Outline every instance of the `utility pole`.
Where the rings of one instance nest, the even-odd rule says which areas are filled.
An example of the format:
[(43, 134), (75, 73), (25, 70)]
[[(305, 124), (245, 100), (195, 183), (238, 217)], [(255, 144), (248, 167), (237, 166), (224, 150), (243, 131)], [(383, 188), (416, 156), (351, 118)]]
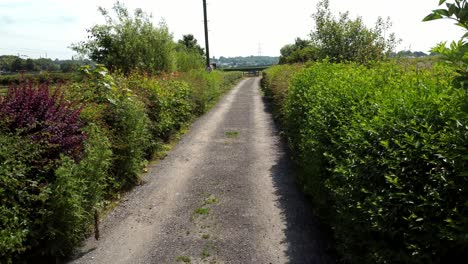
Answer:
[(206, 0), (203, 0), (204, 18), (204, 22), (205, 38), (206, 56), (206, 67), (209, 68), (210, 66), (210, 61), (209, 48), (208, 31), (208, 26), (207, 13)]

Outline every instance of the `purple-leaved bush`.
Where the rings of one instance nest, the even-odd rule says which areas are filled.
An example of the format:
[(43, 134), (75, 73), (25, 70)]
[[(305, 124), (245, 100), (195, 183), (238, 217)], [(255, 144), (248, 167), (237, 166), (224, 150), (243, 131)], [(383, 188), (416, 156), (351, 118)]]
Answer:
[(61, 89), (57, 88), (52, 91), (46, 84), (36, 87), (31, 83), (22, 83), (18, 85), (10, 87), (6, 96), (0, 99), (0, 130), (2, 129), (28, 137), (40, 144), (44, 151), (45, 158), (51, 161), (59, 159), (61, 154), (69, 155), (76, 160), (80, 159), (83, 147), (83, 142), (87, 136), (82, 131), (83, 123), (80, 119), (80, 114), (82, 107), (68, 101), (64, 97)]

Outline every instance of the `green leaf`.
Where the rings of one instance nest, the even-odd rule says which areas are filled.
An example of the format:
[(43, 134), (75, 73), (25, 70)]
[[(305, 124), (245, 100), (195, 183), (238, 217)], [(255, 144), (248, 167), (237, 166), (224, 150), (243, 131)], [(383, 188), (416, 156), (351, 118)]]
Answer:
[(386, 140), (382, 140), (380, 143), (383, 147), (388, 148), (389, 148), (389, 142)]
[(459, 22), (461, 23), (458, 23), (454, 24), (468, 30), (468, 26), (463, 23)]
[(439, 14), (433, 13), (425, 17), (422, 21), (430, 21), (444, 18)]
[(439, 5), (441, 5), (447, 0), (440, 0), (439, 3)]
[(440, 15), (449, 17), (450, 16), (448, 11), (444, 9), (436, 9), (438, 10), (433, 10), (433, 13), (438, 14)]
[(458, 7), (454, 4), (447, 3), (446, 5), (447, 5), (449, 17), (450, 16), (454, 15), (452, 14), (457, 14), (459, 10), (459, 8), (456, 8)]

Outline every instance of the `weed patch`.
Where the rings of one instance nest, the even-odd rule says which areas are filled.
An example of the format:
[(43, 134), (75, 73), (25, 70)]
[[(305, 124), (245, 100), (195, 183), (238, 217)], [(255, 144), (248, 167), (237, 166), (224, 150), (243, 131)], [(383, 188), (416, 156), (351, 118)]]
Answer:
[(205, 199), (203, 204), (205, 205), (209, 205), (214, 204), (219, 202), (218, 198), (217, 198), (213, 195), (211, 195), (206, 198)]
[(210, 212), (210, 208), (204, 207), (201, 207), (197, 208), (194, 212), (195, 214), (202, 215), (208, 215)]
[(191, 263), (191, 258), (187, 256), (178, 256), (176, 259), (177, 262), (190, 263)]
[(238, 137), (240, 133), (237, 131), (226, 131), (225, 134), (225, 136), (231, 139), (234, 139)]

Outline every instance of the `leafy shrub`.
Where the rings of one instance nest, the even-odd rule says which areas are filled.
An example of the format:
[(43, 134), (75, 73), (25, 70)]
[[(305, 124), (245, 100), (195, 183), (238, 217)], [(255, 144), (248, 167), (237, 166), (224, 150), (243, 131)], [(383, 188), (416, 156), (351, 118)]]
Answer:
[[(16, 262), (28, 259), (32, 261), (52, 259), (56, 257), (69, 255), (72, 251), (83, 239), (93, 221), (94, 208), (98, 207), (102, 200), (103, 189), (110, 162), (110, 147), (109, 142), (96, 126), (90, 125), (84, 129), (88, 136), (85, 142), (85, 149), (81, 161), (77, 163), (67, 156), (62, 156), (55, 168), (45, 171), (34, 166), (34, 161), (41, 159), (42, 146), (26, 138), (17, 135), (0, 133), (0, 160), (3, 164), (0, 170), (0, 180), (3, 184), (0, 188), (0, 198), (2, 202), (0, 208), (1, 227), (0, 236), (0, 259), (1, 263)], [(54, 174), (54, 180), (44, 181), (44, 175)]]
[(87, 67), (82, 68), (82, 73), (84, 76), (84, 81), (79, 84), (75, 84), (68, 89), (69, 97), (77, 98), (81, 101), (93, 107), (85, 112), (94, 122), (107, 128), (112, 148), (113, 158), (113, 162), (111, 168), (111, 177), (107, 177), (108, 183), (108, 195), (124, 188), (129, 188), (139, 180), (139, 176), (145, 164), (145, 154), (148, 148), (148, 144), (150, 137), (148, 129), (149, 120), (144, 106), (128, 87), (125, 78), (118, 76), (115, 77), (109, 74), (106, 68), (98, 64), (94, 69)]
[(152, 158), (154, 154), (161, 150), (162, 144), (169, 141), (172, 135), (181, 129), (193, 116), (192, 110), (193, 106), (191, 99), (191, 90), (188, 84), (184, 82), (176, 81), (172, 79), (160, 79), (144, 77), (145, 76), (133, 75), (129, 80), (129, 84), (136, 93), (145, 106), (145, 110), (149, 120), (148, 130), (151, 135), (147, 150), (146, 157)]
[(128, 86), (137, 94), (139, 99), (145, 104), (145, 109), (150, 121), (149, 129), (152, 136), (149, 152), (149, 156), (158, 150), (161, 142), (167, 142), (173, 134), (194, 117), (205, 112), (215, 99), (235, 82), (242, 77), (242, 73), (221, 73), (219, 72), (209, 73), (202, 71), (192, 71), (178, 75), (167, 76), (156, 78), (134, 74), (128, 78)]
[(197, 70), (204, 69), (205, 64), (204, 59), (205, 58), (196, 51), (188, 51), (182, 50), (176, 52), (177, 70), (183, 72), (187, 72), (191, 70)]
[[(40, 183), (40, 179), (29, 177), (38, 171), (36, 167), (31, 166), (30, 162), (39, 158), (40, 154), (40, 147), (29, 139), (24, 138), (14, 134), (0, 133), (0, 168), (0, 262), (5, 263), (12, 263), (14, 258), (30, 249), (31, 244), (38, 243), (31, 239), (38, 239), (34, 234), (35, 230), (34, 219), (41, 219), (45, 211), (42, 209), (43, 199), (47, 197), (43, 192), (44, 188)], [(36, 209), (30, 210), (33, 205)]]
[(261, 85), (265, 95), (272, 98), (274, 105), (275, 117), (282, 121), (283, 119), (282, 112), (278, 110), (284, 105), (288, 94), (288, 86), (294, 74), (301, 70), (305, 65), (295, 64), (293, 65), (289, 65), (273, 66), (263, 73), (263, 77), (261, 81)]
[(224, 92), (231, 88), (233, 84), (234, 84), (244, 77), (242, 72), (233, 71), (231, 72), (224, 72), (221, 74), (223, 78), (222, 84), (221, 87), (221, 91)]
[(203, 70), (199, 70), (197, 71), (192, 71), (185, 73), (181, 73), (180, 79), (191, 84), (192, 90), (192, 100), (195, 105), (194, 111), (196, 115), (204, 114), (222, 94), (234, 83), (242, 77), (242, 73), (238, 72), (224, 72), (214, 71), (210, 73)]
[(452, 41), (449, 48), (446, 47), (447, 42), (442, 42), (432, 49), (431, 51), (435, 53), (440, 54), (448, 66), (453, 68), (458, 74), (454, 79), (454, 86), (461, 88), (468, 88), (468, 16), (466, 15), (468, 12), (468, 0), (456, 0), (451, 3), (444, 0), (439, 0), (439, 6), (445, 3), (446, 9), (437, 9), (423, 19), (423, 21), (428, 21), (440, 19), (450, 19), (456, 21), (455, 25), (461, 27), (465, 32), (462, 38), (458, 42)]
[(41, 244), (47, 255), (56, 256), (66, 256), (70, 255), (75, 247), (78, 246), (85, 237), (89, 230), (90, 225), (94, 224), (94, 211), (100, 207), (103, 201), (106, 184), (106, 180), (111, 164), (111, 156), (112, 152), (110, 143), (103, 131), (97, 126), (90, 124), (84, 130), (87, 132), (88, 138), (85, 143), (84, 157), (78, 164), (66, 156), (62, 156), (60, 166), (55, 170), (56, 180), (50, 187), (51, 192), (48, 205), (53, 214), (45, 220), (46, 226), (47, 240)]
[(112, 125), (110, 131), (112, 135), (111, 137), (113, 157), (114, 161), (112, 165), (112, 173), (115, 178), (112, 180), (113, 187), (118, 190), (122, 188), (129, 188), (139, 181), (139, 177), (145, 165), (145, 152), (148, 145), (149, 138), (148, 125), (149, 121), (142, 103), (137, 100), (124, 99), (118, 101), (110, 106), (109, 112), (107, 118), (107, 123)]
[(468, 194), (467, 161), (467, 91), (453, 88), (450, 84), (454, 72), (443, 67), (418, 69), (391, 64), (376, 64), (369, 68), (352, 64), (330, 64), (326, 62), (315, 64), (296, 75), (290, 84), (286, 102), (281, 108), (284, 117), (285, 129), (296, 160), (304, 170), (302, 183), (307, 193), (311, 195), (319, 208), (319, 212), (332, 226), (343, 258), (354, 263), (442, 263), (465, 258), (468, 249), (466, 227), (468, 222), (466, 200)]
[(182, 74), (182, 78), (193, 85), (193, 100), (195, 103), (195, 111), (197, 114), (201, 114), (205, 112), (209, 109), (209, 103), (218, 98), (221, 93), (220, 86), (221, 80), (221, 76), (219, 72), (213, 72), (209, 73), (203, 70), (198, 71), (191, 71), (183, 75)]
[(304, 40), (300, 38), (296, 38), (294, 44), (288, 44), (282, 47), (280, 51), (281, 55), (279, 59), (279, 64), (294, 63), (303, 63), (309, 61), (315, 61), (320, 59), (320, 51), (317, 47), (312, 45), (312, 41), (308, 40)]
[(86, 126), (80, 118), (81, 107), (77, 108), (64, 99), (59, 88), (51, 93), (47, 86), (36, 88), (32, 86), (20, 86), (10, 90), (7, 96), (0, 102), (0, 161), (2, 165), (0, 169), (0, 198), (1, 202), (0, 213), (1, 222), (0, 243), (0, 262), (12, 262), (48, 260), (69, 254), (82, 239), (92, 220), (93, 209), (101, 202), (103, 184), (110, 164), (110, 148), (108, 140), (98, 127), (91, 124)]
[(6, 97), (0, 100), (0, 120), (3, 129), (9, 132), (16, 133), (16, 132), (29, 137), (36, 142), (43, 144), (45, 159), (51, 161), (59, 159), (62, 153), (78, 159), (82, 151), (82, 143), (86, 136), (81, 131), (83, 124), (79, 119), (81, 108), (65, 100), (59, 87), (52, 93), (47, 85), (42, 85), (37, 88), (30, 83), (24, 84), (10, 88)]
[(179, 130), (193, 115), (193, 105), (191, 99), (191, 90), (188, 83), (183, 82), (172, 79), (158, 79), (139, 76), (136, 75), (129, 78), (130, 82), (129, 84), (139, 94), (139, 98), (145, 103), (147, 114), (151, 121), (150, 129), (152, 133), (153, 138), (161, 139), (165, 141), (169, 139), (170, 135)]

